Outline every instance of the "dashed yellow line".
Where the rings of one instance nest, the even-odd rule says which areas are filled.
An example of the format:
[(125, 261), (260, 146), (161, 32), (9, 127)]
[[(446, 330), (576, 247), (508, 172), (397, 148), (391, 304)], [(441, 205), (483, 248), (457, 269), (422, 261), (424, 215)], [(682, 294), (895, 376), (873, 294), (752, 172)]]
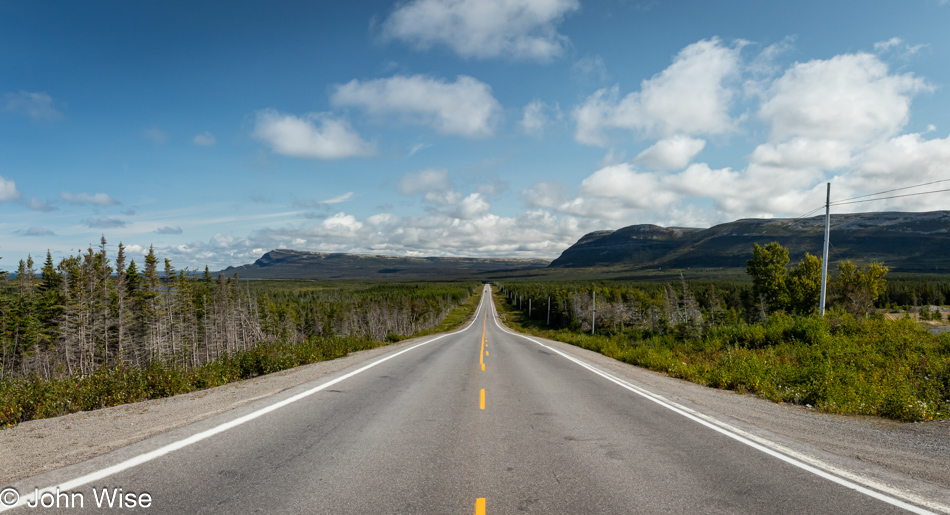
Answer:
[(486, 511), (486, 498), (477, 498), (475, 504), (475, 515), (485, 515)]
[(486, 316), (483, 320), (483, 332), (481, 340), (480, 360), (480, 364), (483, 371), (485, 370), (484, 358), (488, 355), (485, 344), (486, 340), (487, 320), (487, 312)]
[(484, 410), (485, 408), (485, 389), (481, 389), (480, 392), (480, 409)]

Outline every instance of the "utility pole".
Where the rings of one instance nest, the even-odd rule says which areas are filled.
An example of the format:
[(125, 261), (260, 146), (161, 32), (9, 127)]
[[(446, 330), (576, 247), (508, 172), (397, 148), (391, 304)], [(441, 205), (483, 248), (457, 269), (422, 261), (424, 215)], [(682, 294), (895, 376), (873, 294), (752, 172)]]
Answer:
[(592, 325), (591, 334), (594, 335), (595, 325), (596, 303), (596, 291), (592, 291)]
[(532, 300), (533, 299), (529, 298), (529, 318), (531, 318), (532, 310)]
[(547, 324), (549, 327), (550, 323), (550, 296), (548, 296), (547, 309)]
[(823, 317), (825, 311), (826, 299), (827, 277), (829, 246), (830, 222), (830, 181), (827, 185), (826, 207), (825, 228), (825, 232), (823, 250), (821, 277), (820, 306), (819, 307), (820, 315)]

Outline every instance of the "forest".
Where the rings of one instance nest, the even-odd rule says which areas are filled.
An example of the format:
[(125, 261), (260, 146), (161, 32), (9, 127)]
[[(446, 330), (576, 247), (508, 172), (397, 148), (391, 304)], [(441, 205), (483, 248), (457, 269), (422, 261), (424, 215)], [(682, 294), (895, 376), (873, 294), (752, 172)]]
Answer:
[(323, 359), (327, 359), (438, 329), (454, 309), (466, 303), (477, 289), (477, 283), (294, 283), (242, 281), (237, 277), (212, 276), (209, 271), (177, 270), (168, 259), (160, 260), (151, 247), (140, 264), (128, 256), (121, 242), (112, 260), (104, 237), (98, 247), (54, 263), (50, 252), (40, 267), (30, 258), (19, 263), (12, 277), (0, 277), (0, 427), (32, 418), (56, 415), (189, 391)]

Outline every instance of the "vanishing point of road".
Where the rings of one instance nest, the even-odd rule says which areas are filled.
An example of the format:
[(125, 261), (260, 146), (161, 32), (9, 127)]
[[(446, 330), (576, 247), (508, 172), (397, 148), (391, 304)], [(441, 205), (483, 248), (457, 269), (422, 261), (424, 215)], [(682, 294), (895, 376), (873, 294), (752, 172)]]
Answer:
[[(147, 492), (147, 511), (166, 513), (465, 514), (784, 513), (928, 513), (927, 509), (812, 466), (623, 380), (540, 339), (516, 335), (501, 326), (487, 286), (474, 320), (460, 331), (428, 339), (282, 393), (43, 477), (50, 482), (33, 486), (60, 488), (59, 506), (43, 512), (76, 512), (70, 501), (82, 500), (84, 510), (98, 511), (103, 488), (141, 503), (141, 494)], [(28, 497), (21, 487), (22, 502), (38, 502)], [(23, 505), (15, 513), (32, 511)]]

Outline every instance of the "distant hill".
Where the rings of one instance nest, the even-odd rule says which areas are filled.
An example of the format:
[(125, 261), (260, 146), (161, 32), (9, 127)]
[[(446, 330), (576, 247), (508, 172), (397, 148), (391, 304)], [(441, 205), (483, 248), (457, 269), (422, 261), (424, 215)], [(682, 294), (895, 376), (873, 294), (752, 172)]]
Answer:
[(400, 280), (406, 279), (433, 280), (474, 278), (484, 273), (544, 268), (549, 264), (549, 260), (535, 259), (503, 258), (412, 257), (403, 257), (338, 253), (328, 253), (283, 249), (277, 249), (266, 253), (252, 264), (227, 268), (219, 272), (229, 276), (237, 273), (240, 278), (251, 279), (297, 279), (320, 280), (368, 279), (377, 280), (393, 279)]
[[(761, 245), (775, 241), (788, 248), (793, 262), (800, 260), (806, 252), (821, 256), (824, 228), (824, 215), (803, 219), (744, 219), (715, 226), (707, 229), (665, 228), (653, 225), (635, 225), (612, 231), (598, 231), (585, 235), (550, 264), (551, 268), (589, 267), (623, 265), (631, 269), (680, 268), (745, 268), (755, 242)], [(919, 213), (893, 212), (832, 215), (830, 263), (850, 258), (857, 262), (880, 261), (896, 272), (950, 272), (950, 210)]]

